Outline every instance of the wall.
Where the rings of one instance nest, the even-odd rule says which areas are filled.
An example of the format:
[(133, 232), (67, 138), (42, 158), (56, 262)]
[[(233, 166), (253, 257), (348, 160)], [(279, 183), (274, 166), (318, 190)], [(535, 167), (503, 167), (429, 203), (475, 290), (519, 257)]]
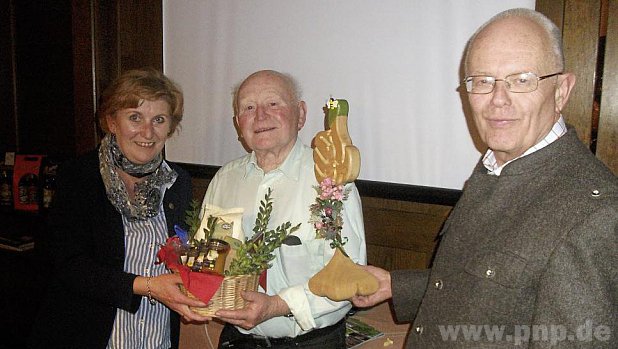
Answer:
[[(0, 160), (6, 151), (57, 153), (62, 156), (74, 156), (95, 148), (99, 139), (94, 113), (98, 96), (103, 88), (123, 70), (143, 66), (162, 69), (162, 0), (92, 0), (30, 1), (0, 0), (0, 110)], [(568, 122), (576, 125), (579, 135), (614, 172), (618, 173), (618, 80), (615, 68), (618, 57), (616, 19), (618, 15), (618, 4), (606, 0), (537, 0), (537, 9), (549, 16), (563, 29), (568, 70), (577, 73), (578, 81), (570, 102), (564, 112)], [(595, 109), (594, 96), (595, 88), (602, 92), (598, 105), (598, 119), (594, 117)], [(599, 35), (606, 35), (606, 50), (599, 56)], [(598, 65), (603, 59), (607, 63), (604, 69)]]

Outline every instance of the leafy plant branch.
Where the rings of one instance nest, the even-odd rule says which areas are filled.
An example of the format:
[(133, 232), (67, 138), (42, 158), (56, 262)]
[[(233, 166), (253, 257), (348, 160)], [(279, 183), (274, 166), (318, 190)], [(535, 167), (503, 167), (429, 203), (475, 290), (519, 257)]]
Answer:
[(229, 275), (258, 274), (272, 266), (271, 261), (275, 258), (274, 251), (281, 246), (286, 237), (298, 230), (301, 224), (300, 223), (294, 226), (289, 222), (284, 223), (273, 229), (267, 229), (272, 211), (271, 191), (270, 187), (264, 198), (260, 203), (260, 207), (256, 219), (253, 231), (255, 235), (250, 239), (246, 238), (245, 241), (236, 252), (236, 257), (231, 263), (229, 268), (224, 274)]

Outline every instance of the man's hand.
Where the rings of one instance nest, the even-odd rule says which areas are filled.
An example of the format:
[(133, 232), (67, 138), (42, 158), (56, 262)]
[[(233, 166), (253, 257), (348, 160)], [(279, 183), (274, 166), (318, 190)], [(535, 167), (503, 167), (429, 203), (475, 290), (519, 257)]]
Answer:
[(379, 285), (378, 290), (374, 293), (370, 295), (366, 296), (355, 296), (351, 298), (351, 302), (358, 307), (369, 307), (375, 305), (384, 301), (392, 297), (391, 282), (390, 273), (383, 269), (377, 267), (371, 266), (361, 266), (360, 267), (375, 276), (378, 280)]
[(248, 330), (265, 321), (271, 318), (288, 314), (290, 310), (286, 303), (278, 295), (272, 296), (259, 292), (249, 291), (244, 291), (240, 294), (247, 303), (243, 309), (237, 310), (218, 310), (215, 315), (221, 320)]

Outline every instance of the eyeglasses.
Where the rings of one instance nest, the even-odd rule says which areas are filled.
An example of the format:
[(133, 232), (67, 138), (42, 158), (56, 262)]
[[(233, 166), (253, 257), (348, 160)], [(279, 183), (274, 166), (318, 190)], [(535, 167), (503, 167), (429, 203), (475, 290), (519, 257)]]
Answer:
[(467, 92), (474, 94), (487, 94), (493, 91), (497, 81), (504, 81), (505, 84), (508, 91), (515, 93), (527, 93), (535, 91), (538, 87), (539, 81), (561, 74), (564, 72), (559, 72), (538, 77), (535, 73), (529, 72), (523, 72), (508, 75), (503, 79), (496, 79), (495, 77), (478, 75), (466, 77), (462, 82), (465, 86)]

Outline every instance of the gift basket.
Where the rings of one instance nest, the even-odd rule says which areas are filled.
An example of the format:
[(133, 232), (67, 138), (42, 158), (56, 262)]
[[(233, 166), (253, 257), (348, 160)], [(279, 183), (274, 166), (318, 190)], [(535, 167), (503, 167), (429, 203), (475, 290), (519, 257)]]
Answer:
[(259, 283), (265, 286), (265, 271), (271, 266), (270, 262), (275, 258), (274, 251), (290, 237), (292, 233), (299, 229), (300, 225), (292, 226), (290, 222), (283, 223), (274, 229), (267, 229), (272, 211), (271, 189), (269, 189), (261, 202), (251, 238), (244, 238), (241, 227), (242, 209), (234, 212), (201, 208), (195, 201), (187, 214), (185, 222), (190, 229), (186, 231), (175, 225), (176, 235), (170, 238), (158, 253), (159, 262), (163, 263), (172, 271), (179, 274), (182, 279), (181, 291), (192, 298), (201, 300), (206, 303), (207, 307), (191, 307), (192, 311), (204, 316), (214, 317), (218, 309), (242, 309), (246, 304), (240, 293), (246, 290), (257, 291)]
[[(234, 310), (244, 308), (245, 304), (245, 300), (241, 296), (241, 291), (251, 290), (252, 291), (257, 291), (259, 275), (251, 274), (245, 275), (225, 276), (213, 295), (208, 302), (206, 307), (189, 307), (192, 311), (200, 315), (214, 317), (217, 310), (222, 309)], [(181, 291), (191, 298), (196, 299), (200, 299), (188, 291), (182, 284)]]

